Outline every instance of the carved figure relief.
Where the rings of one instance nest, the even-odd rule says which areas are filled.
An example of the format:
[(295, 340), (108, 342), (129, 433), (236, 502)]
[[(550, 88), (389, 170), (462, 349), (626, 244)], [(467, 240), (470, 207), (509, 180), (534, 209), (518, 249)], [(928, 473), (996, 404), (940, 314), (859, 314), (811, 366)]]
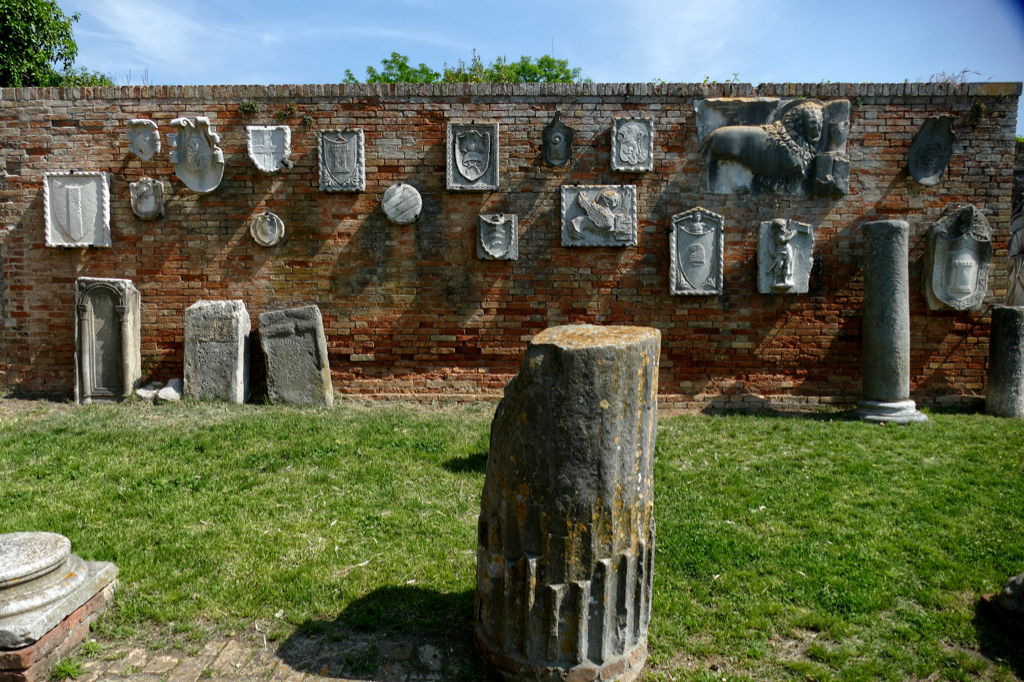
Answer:
[(75, 286), (76, 324), (76, 400), (80, 403), (90, 403), (97, 400), (118, 400), (130, 397), (138, 385), (141, 373), (140, 294), (129, 279), (78, 278)]
[(572, 148), (575, 131), (561, 120), (561, 112), (556, 111), (554, 117), (545, 127), (542, 132), (542, 155), (545, 162), (550, 165), (558, 167), (564, 166), (572, 159)]
[(849, 193), (849, 160), (845, 153), (849, 133), (850, 105), (849, 100), (837, 100), (826, 103), (806, 99), (782, 100), (771, 98), (715, 98), (698, 102), (696, 114), (700, 149), (707, 165), (709, 192), (723, 194), (782, 194), (836, 196)]
[(220, 140), (218, 135), (210, 131), (210, 120), (206, 117), (197, 117), (194, 122), (186, 118), (176, 118), (169, 124), (178, 131), (167, 136), (171, 147), (170, 160), (175, 166), (175, 174), (191, 190), (198, 193), (210, 193), (218, 187), (223, 176), (224, 166), (223, 150), (216, 146)]
[(807, 293), (813, 260), (813, 232), (810, 224), (784, 219), (761, 222), (759, 230), (758, 260), (759, 268), (758, 288), (760, 293), (793, 294)]
[(320, 190), (327, 192), (365, 192), (365, 164), (364, 133), (362, 129), (319, 131), (319, 154)]
[(948, 164), (956, 137), (951, 128), (955, 117), (949, 116), (927, 118), (921, 128), (915, 135), (910, 146), (908, 158), (908, 167), (913, 178), (922, 185), (933, 186), (939, 182)]
[(926, 242), (924, 267), (922, 271), (922, 289), (931, 310), (949, 309), (960, 311), (980, 308), (987, 290), (989, 267), (993, 250), (990, 226), (981, 211), (973, 206), (967, 205), (940, 219), (929, 231)]
[(653, 170), (653, 141), (654, 135), (653, 120), (645, 118), (614, 118), (611, 133), (611, 148), (612, 170), (627, 172), (644, 172)]
[(477, 250), (478, 258), (486, 260), (518, 260), (518, 219), (516, 214), (485, 214), (479, 216)]
[(144, 176), (136, 182), (130, 183), (130, 193), (133, 212), (142, 220), (150, 220), (164, 216), (163, 184), (159, 181)]
[(273, 173), (283, 168), (291, 168), (293, 164), (290, 160), (291, 148), (291, 134), (289, 126), (247, 126), (247, 151), (250, 158), (258, 169), (265, 173)]
[(271, 247), (281, 242), (285, 235), (285, 225), (283, 221), (280, 217), (268, 210), (263, 213), (255, 215), (250, 226), (250, 231), (251, 235), (256, 242), (262, 246), (267, 247)]
[(416, 188), (408, 184), (400, 182), (386, 189), (381, 202), (382, 209), (389, 220), (394, 223), (400, 225), (410, 224), (416, 221), (422, 210), (422, 198)]
[(670, 292), (677, 295), (716, 295), (722, 293), (724, 272), (724, 217), (699, 207), (673, 216), (671, 220), (670, 249)]
[(578, 186), (561, 186), (561, 246), (637, 246), (637, 200), (636, 187), (632, 185)]
[(44, 173), (45, 245), (59, 247), (111, 247), (110, 216), (110, 194), (109, 175), (104, 172), (90, 172), (69, 171)]
[(497, 190), (499, 185), (499, 123), (449, 123), (447, 128), (446, 163), (447, 189), (458, 191), (480, 191)]
[(126, 124), (130, 151), (144, 161), (150, 161), (161, 149), (161, 145), (157, 123), (147, 119), (131, 119)]
[(1008, 287), (1006, 301), (1007, 306), (1024, 307), (1024, 229), (1018, 229), (1012, 233), (1008, 249)]

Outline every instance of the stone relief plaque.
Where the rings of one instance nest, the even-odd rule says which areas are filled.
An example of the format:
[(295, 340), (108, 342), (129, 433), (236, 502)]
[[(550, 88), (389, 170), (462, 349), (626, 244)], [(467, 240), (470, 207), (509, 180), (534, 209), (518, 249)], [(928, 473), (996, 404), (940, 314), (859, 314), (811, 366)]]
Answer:
[(261, 346), (266, 360), (268, 392), (270, 400), (275, 403), (333, 406), (333, 394), (324, 328), (320, 309), (315, 305), (297, 308), (271, 311), (261, 314), (258, 319)]
[(290, 126), (247, 126), (247, 151), (250, 158), (258, 169), (265, 173), (273, 173), (283, 168), (291, 168), (293, 164), (290, 160), (291, 150), (291, 135)]
[(561, 243), (562, 247), (573, 246), (637, 246), (637, 191), (634, 185), (612, 185), (590, 186), (561, 186)]
[(111, 247), (110, 216), (110, 181), (107, 172), (90, 172), (69, 171), (44, 173), (45, 245), (59, 247)]
[(774, 220), (761, 222), (759, 228), (758, 255), (758, 289), (761, 294), (798, 294), (807, 293), (813, 261), (813, 252), (814, 240), (812, 227), (808, 224), (786, 219)]
[(119, 400), (130, 397), (138, 386), (141, 376), (140, 296), (130, 279), (77, 278), (75, 291), (76, 318), (76, 400), (80, 403), (90, 403), (94, 401)]
[(922, 289), (931, 310), (974, 310), (980, 308), (987, 292), (988, 274), (993, 248), (989, 223), (978, 208), (967, 205), (942, 218), (929, 230), (925, 247), (924, 267), (922, 271)]
[(446, 152), (446, 171), (447, 189), (454, 191), (486, 191), (497, 190), (499, 186), (499, 123), (472, 123), (449, 123), (447, 127)]
[(951, 128), (954, 116), (940, 116), (926, 119), (921, 128), (915, 135), (911, 143), (908, 156), (908, 167), (913, 178), (919, 183), (926, 186), (933, 186), (939, 182), (947, 166), (952, 153), (952, 147), (957, 138)]
[(479, 216), (477, 250), (478, 258), (486, 260), (518, 260), (518, 219), (516, 214), (484, 214)]
[(325, 192), (365, 192), (365, 167), (364, 134), (363, 129), (319, 131), (319, 155), (320, 189)]
[(169, 124), (178, 131), (167, 136), (171, 147), (170, 160), (175, 166), (175, 174), (191, 190), (198, 193), (210, 193), (218, 187), (223, 176), (224, 166), (223, 150), (216, 146), (220, 140), (219, 135), (210, 131), (210, 120), (206, 117), (197, 117), (194, 122), (186, 118), (176, 118)]
[(633, 117), (627, 118), (614, 118), (611, 132), (611, 166), (613, 170), (624, 172), (645, 172), (653, 170), (653, 158), (654, 150), (653, 145), (654, 131), (652, 119)]
[(572, 148), (575, 131), (561, 120), (561, 112), (556, 111), (554, 117), (545, 127), (542, 132), (542, 155), (545, 163), (558, 167), (564, 166), (572, 159)]
[(143, 220), (150, 220), (164, 216), (163, 182), (146, 177), (142, 177), (136, 182), (130, 183), (130, 192), (132, 209), (136, 216)]
[(416, 188), (405, 183), (400, 182), (386, 189), (381, 202), (382, 209), (389, 220), (394, 223), (400, 225), (410, 224), (416, 221), (422, 210), (422, 198)]
[(700, 149), (707, 165), (708, 190), (720, 194), (781, 194), (829, 196), (841, 196), (849, 192), (849, 162), (846, 151), (850, 120), (850, 104), (848, 100), (837, 100), (826, 103), (807, 99), (743, 98), (713, 98), (697, 102), (696, 113)]
[(670, 292), (677, 295), (717, 295), (722, 293), (724, 276), (724, 217), (699, 207), (673, 216), (671, 220), (670, 247)]
[(147, 119), (131, 119), (126, 124), (130, 151), (144, 161), (150, 161), (161, 149), (161, 144), (157, 123)]
[(282, 241), (285, 236), (285, 226), (284, 222), (280, 217), (268, 210), (263, 213), (255, 215), (250, 225), (250, 233), (254, 240), (260, 245), (266, 247), (271, 247), (276, 245)]

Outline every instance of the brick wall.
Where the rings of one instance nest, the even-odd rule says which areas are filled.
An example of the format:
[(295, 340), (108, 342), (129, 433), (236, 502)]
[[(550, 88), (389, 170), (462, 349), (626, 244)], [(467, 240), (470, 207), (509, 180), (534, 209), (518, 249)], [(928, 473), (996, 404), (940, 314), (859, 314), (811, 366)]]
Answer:
[[(495, 395), (515, 372), (528, 339), (547, 326), (576, 322), (657, 326), (662, 330), (661, 399), (693, 406), (853, 401), (860, 393), (862, 222), (896, 216), (911, 222), (912, 393), (921, 402), (974, 400), (984, 395), (989, 313), (930, 312), (919, 288), (925, 233), (950, 203), (970, 202), (988, 210), (996, 244), (986, 304), (1001, 302), (1006, 290), (1006, 257), (1014, 167), (1014, 139), (1020, 83), (967, 85), (885, 84), (678, 85), (666, 84), (135, 87), (0, 90), (0, 302), (0, 383), (29, 392), (70, 394), (73, 388), (73, 283), (79, 276), (131, 278), (142, 293), (143, 380), (181, 376), (184, 308), (199, 299), (243, 299), (253, 319), (266, 310), (316, 303), (323, 312), (335, 387), (348, 394)], [(754, 95), (851, 100), (851, 193), (841, 199), (708, 195), (695, 124), (693, 103), (706, 97)], [(112, 248), (60, 250), (44, 246), (43, 172), (68, 169), (108, 171), (112, 177)], [(637, 184), (640, 246), (633, 248), (561, 248), (558, 186), (576, 184)], [(700, 205), (726, 216), (725, 293), (716, 297), (677, 297), (669, 294), (668, 228), (671, 215)], [(777, 216), (812, 223), (817, 256), (809, 295), (760, 295), (756, 287), (757, 223)], [(500, 121), (501, 188), (494, 193), (453, 193), (445, 190), (444, 124), (453, 120)], [(209, 196), (192, 194), (175, 176), (167, 154), (171, 118), (210, 116), (227, 161), (222, 185)], [(318, 190), (316, 129), (359, 127), (365, 130), (367, 187), (361, 194), (325, 194)], [(952, 113), (958, 141), (943, 181), (930, 189), (915, 183), (905, 170), (907, 147), (924, 117)], [(615, 115), (643, 115), (656, 121), (654, 172), (636, 175), (609, 170), (609, 127)], [(245, 124), (278, 124), (278, 113), (291, 126), (294, 168), (268, 177), (245, 154)], [(476, 222), (480, 212), (516, 212), (520, 227), (519, 261), (483, 261), (476, 258)], [(557, 108), (576, 131), (575, 160), (567, 168), (549, 168), (540, 157), (541, 131)], [(424, 196), (424, 213), (414, 226), (392, 226), (378, 208), (384, 189), (399, 180), (414, 184)], [(143, 222), (131, 212), (128, 184), (145, 175), (165, 182), (166, 217)], [(147, 117), (159, 124), (164, 150), (146, 163), (129, 152), (124, 122)], [(287, 222), (288, 241), (269, 249), (255, 245), (248, 232), (250, 217), (268, 208)], [(244, 99), (259, 103), (260, 113), (244, 119), (239, 106)]]

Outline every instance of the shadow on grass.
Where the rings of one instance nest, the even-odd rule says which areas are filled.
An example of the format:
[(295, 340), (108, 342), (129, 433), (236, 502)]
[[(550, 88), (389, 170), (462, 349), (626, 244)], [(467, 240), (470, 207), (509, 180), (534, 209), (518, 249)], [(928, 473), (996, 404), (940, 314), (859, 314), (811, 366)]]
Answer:
[(482, 679), (482, 671), (474, 655), (472, 616), (474, 593), (470, 591), (448, 594), (410, 586), (380, 588), (354, 602), (332, 621), (309, 620), (301, 624), (294, 634), (281, 643), (276, 655), (295, 671), (324, 677), (375, 680), (392, 680), (415, 672), (440, 674), (441, 680), (460, 680), (466, 682)]
[(454, 458), (446, 461), (442, 463), (443, 468), (453, 473), (478, 473), (482, 474), (486, 473), (486, 469), (488, 454), (487, 452), (479, 452), (462, 457)]
[(980, 601), (975, 606), (975, 613), (972, 622), (976, 631), (980, 652), (989, 659), (1004, 664), (1012, 669), (1017, 678), (1024, 678), (1024, 621), (1010, 621), (1002, 613)]

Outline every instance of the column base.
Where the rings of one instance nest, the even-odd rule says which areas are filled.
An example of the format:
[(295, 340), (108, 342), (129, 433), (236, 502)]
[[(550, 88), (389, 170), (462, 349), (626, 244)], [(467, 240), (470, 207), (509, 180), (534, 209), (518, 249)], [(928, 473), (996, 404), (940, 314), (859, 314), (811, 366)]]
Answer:
[(891, 402), (875, 401), (860, 399), (856, 409), (847, 413), (850, 418), (859, 419), (865, 421), (879, 423), (890, 423), (903, 424), (916, 423), (928, 421), (928, 417), (917, 410), (915, 401), (910, 400)]

